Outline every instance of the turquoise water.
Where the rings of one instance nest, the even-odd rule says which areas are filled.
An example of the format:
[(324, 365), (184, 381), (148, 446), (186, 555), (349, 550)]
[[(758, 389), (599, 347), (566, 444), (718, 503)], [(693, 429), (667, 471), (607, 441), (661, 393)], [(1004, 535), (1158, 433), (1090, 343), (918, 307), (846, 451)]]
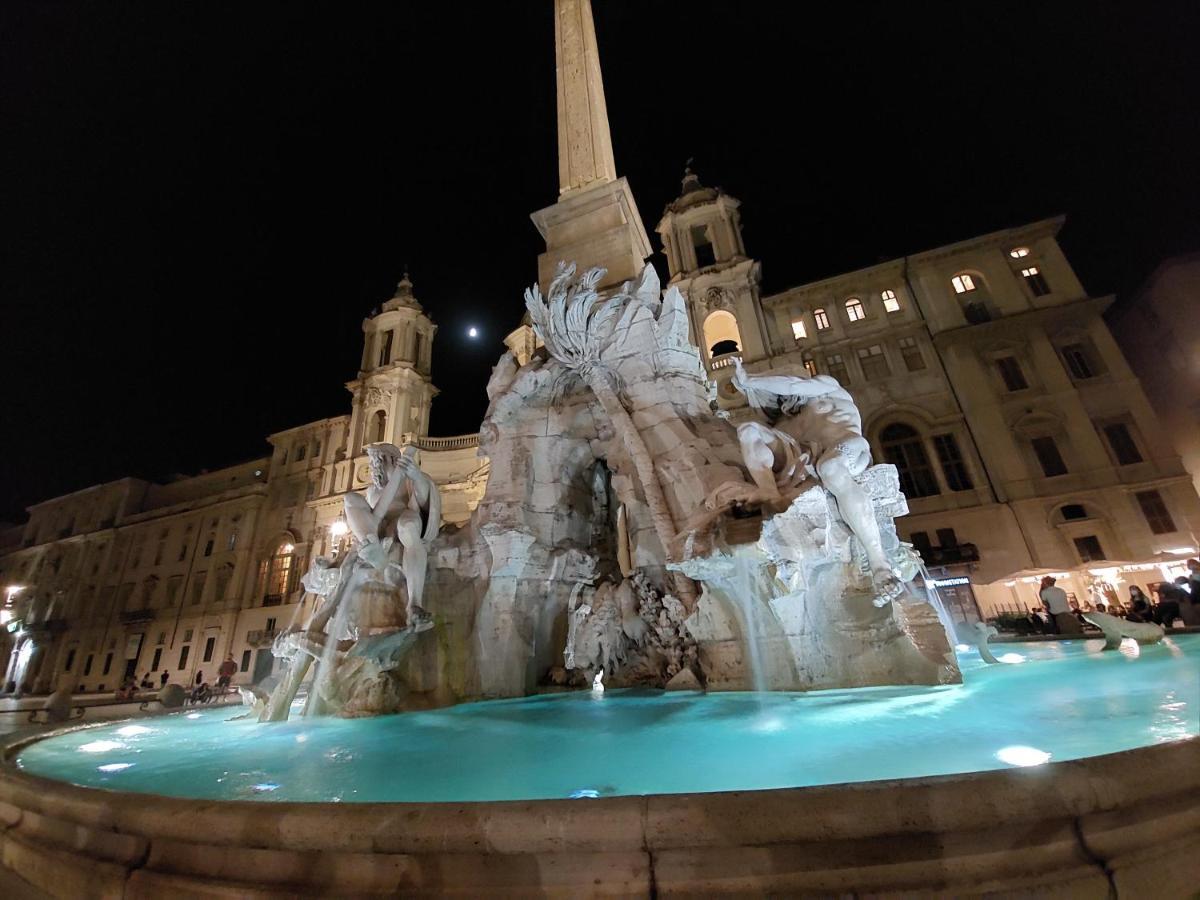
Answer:
[(1196, 736), (1200, 731), (1200, 634), (1169, 638), (1162, 645), (1100, 653), (1101, 641), (1000, 645), (997, 654), (1017, 654), (1022, 663), (987, 667), (973, 650), (960, 652), (965, 684), (932, 688), (882, 688), (790, 694), (723, 693), (707, 695), (633, 691), (585, 692), (459, 705), (449, 709), (359, 720), (300, 720), (277, 725), (227, 721), (241, 710), (233, 708), (186, 712), (75, 732), (36, 743), (21, 752), (17, 764), (29, 772), (86, 786), (193, 798), (346, 802), (507, 800), (764, 789), (968, 772), (1084, 757)]

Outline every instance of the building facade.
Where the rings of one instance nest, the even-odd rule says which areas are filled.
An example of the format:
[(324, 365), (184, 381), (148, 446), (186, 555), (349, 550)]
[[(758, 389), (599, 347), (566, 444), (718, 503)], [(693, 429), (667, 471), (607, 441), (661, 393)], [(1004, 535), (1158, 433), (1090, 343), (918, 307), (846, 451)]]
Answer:
[(735, 420), (750, 413), (730, 381), (735, 356), (752, 372), (787, 369), (832, 375), (855, 396), (876, 459), (896, 464), (911, 513), (897, 523), (931, 568), (955, 617), (965, 621), (1028, 609), (1036, 603), (1037, 582), (1043, 573), (1057, 573), (1081, 605), (1096, 591), (1127, 597), (1129, 584), (1151, 584), (1180, 573), (1200, 530), (1200, 501), (1176, 449), (1102, 316), (1113, 298), (1088, 296), (1057, 242), (1062, 217), (1000, 231), (764, 296), (760, 292), (760, 265), (745, 253), (736, 198), (704, 185), (689, 171), (680, 198), (668, 205), (659, 224), (671, 280), (688, 298), (694, 335), (717, 388), (717, 400)]
[(341, 496), (365, 487), (369, 477), (365, 445), (380, 440), (416, 446), (421, 466), (443, 490), (445, 521), (463, 523), (482, 495), (488, 462), (477, 457), (477, 435), (433, 439), (426, 434), (435, 390), (431, 380), (433, 323), (420, 307), (406, 275), (391, 298), (363, 322), (364, 348), (358, 377), (346, 385), (352, 396), (349, 415), (317, 421), (269, 435), (270, 456), (162, 485), (128, 477), (34, 505), (25, 524), (0, 533), (0, 572), (5, 630), (0, 635), (1, 690), (47, 692), (65, 683), (78, 691), (112, 691), (127, 678), (151, 673), (156, 684), (164, 670), (172, 682), (215, 681), (217, 667), (229, 655), (239, 664), (238, 682), (259, 681), (273, 671), (272, 643), (277, 632), (307, 616), (313, 597), (305, 595), (299, 579), (314, 556), (331, 553), (346, 535)]

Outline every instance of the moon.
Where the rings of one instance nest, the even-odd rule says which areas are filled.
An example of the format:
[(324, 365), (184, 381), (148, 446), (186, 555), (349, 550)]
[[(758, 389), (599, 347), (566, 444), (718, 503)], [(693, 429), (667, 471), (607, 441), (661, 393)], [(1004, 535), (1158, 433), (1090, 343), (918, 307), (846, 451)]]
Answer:
[(470, 338), (474, 338), (478, 337), (478, 330), (474, 325), (468, 328), (467, 334)]

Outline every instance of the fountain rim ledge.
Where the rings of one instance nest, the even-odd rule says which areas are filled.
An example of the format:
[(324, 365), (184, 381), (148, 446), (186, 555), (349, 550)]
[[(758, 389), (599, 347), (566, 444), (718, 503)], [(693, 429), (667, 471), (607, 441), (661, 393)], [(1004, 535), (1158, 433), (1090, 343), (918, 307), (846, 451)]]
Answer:
[(82, 886), (159, 891), (222, 885), (238, 890), (292, 891), (300, 884), (319, 894), (475, 891), (501, 886), (513, 892), (650, 891), (833, 891), (910, 892), (921, 889), (967, 893), (1049, 886), (1055, 891), (1151, 889), (1166, 897), (1164, 877), (1183, 895), (1200, 883), (1200, 737), (1187, 738), (1114, 753), (1025, 768), (753, 791), (639, 795), (593, 799), (353, 803), (190, 799), (86, 787), (23, 772), (14, 765), (19, 749), (52, 736), (97, 727), (99, 722), (16, 736), (5, 742), (0, 770), (0, 848), (4, 865), (32, 884), (60, 897)]

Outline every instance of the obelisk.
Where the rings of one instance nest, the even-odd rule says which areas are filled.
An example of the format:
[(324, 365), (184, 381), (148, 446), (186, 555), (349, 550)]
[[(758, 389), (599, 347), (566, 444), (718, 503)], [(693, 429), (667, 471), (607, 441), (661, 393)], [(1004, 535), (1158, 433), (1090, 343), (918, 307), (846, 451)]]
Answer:
[(617, 178), (590, 0), (555, 0), (555, 26), (559, 176), (559, 201), (531, 216), (548, 247), (538, 260), (539, 281), (545, 288), (559, 260), (575, 262), (581, 271), (597, 265), (609, 270), (602, 287), (636, 277), (652, 249), (626, 178)]

